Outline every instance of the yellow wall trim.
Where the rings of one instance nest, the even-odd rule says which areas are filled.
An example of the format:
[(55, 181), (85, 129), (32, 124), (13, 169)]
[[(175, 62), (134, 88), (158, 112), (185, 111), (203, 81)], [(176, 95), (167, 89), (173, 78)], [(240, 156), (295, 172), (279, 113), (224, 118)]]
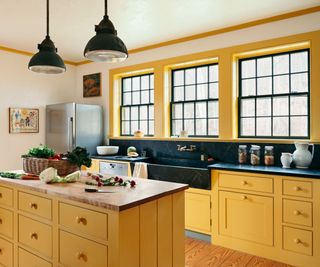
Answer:
[[(35, 54), (27, 51), (15, 49), (3, 46), (0, 46), (0, 51), (11, 52), (9, 53), (14, 53), (27, 56), (32, 56)], [(77, 63), (72, 61), (64, 60), (64, 63), (67, 64), (75, 66), (77, 66)]]
[[(320, 6), (317, 6), (309, 8), (300, 10), (287, 13), (257, 20), (227, 27), (214, 30), (197, 34), (184, 37), (175, 39), (154, 44), (142, 47), (129, 50), (128, 53), (131, 54), (138, 53), (144, 51), (162, 47), (194, 40), (212, 36), (224, 33), (243, 29), (263, 24), (282, 20), (318, 12), (320, 11)], [(85, 61), (81, 61), (76, 63), (77, 66), (80, 65), (91, 63), (91, 61), (87, 60)]]

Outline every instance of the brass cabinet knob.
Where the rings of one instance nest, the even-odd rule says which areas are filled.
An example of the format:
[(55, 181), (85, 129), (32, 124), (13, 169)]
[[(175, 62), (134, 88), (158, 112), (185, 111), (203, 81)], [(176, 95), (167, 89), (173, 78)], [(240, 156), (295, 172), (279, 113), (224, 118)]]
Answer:
[(294, 243), (298, 244), (302, 243), (300, 239), (298, 238), (296, 238), (292, 241), (294, 241)]
[(301, 214), (302, 213), (298, 210), (294, 210), (293, 212), (294, 216), (295, 214), (296, 216)]
[(246, 200), (248, 197), (244, 195), (242, 196), (242, 200)]
[(38, 207), (37, 203), (30, 203), (29, 205), (31, 209), (34, 208), (32, 209), (37, 209)]
[(3, 195), (1, 194), (3, 193), (0, 193), (0, 197), (1, 199)]
[(34, 232), (30, 234), (30, 238), (33, 239), (37, 240), (38, 238), (38, 234)]
[(303, 189), (301, 187), (297, 186), (295, 186), (294, 189), (296, 191), (301, 191)]
[(0, 247), (0, 254), (4, 253), (3, 252), (3, 251)]
[(87, 222), (86, 218), (79, 216), (77, 216), (76, 219), (77, 223), (80, 224), (86, 225), (87, 223)]
[(243, 185), (247, 185), (248, 184), (247, 181), (245, 181), (245, 180), (240, 183)]
[(83, 252), (77, 252), (77, 259), (79, 260), (83, 260), (85, 263), (87, 261), (87, 257), (85, 253)]
[(3, 222), (3, 221), (0, 217), (0, 224), (4, 223)]

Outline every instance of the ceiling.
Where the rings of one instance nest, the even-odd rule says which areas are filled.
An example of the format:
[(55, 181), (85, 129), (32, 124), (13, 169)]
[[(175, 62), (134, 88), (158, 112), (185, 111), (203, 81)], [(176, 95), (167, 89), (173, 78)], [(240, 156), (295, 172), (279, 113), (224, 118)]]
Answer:
[[(255, 20), (320, 5), (320, 0), (270, 0), (266, 1), (252, 0), (109, 0), (108, 4), (109, 16), (116, 28), (119, 36), (125, 43), (129, 50), (191, 35)], [(50, 0), (50, 35), (63, 59), (73, 61), (84, 61), (83, 50), (87, 42), (94, 34), (94, 25), (99, 23), (102, 18), (104, 10), (104, 0)], [(31, 52), (37, 52), (37, 46), (45, 37), (45, 8), (46, 0), (0, 0), (0, 46)]]

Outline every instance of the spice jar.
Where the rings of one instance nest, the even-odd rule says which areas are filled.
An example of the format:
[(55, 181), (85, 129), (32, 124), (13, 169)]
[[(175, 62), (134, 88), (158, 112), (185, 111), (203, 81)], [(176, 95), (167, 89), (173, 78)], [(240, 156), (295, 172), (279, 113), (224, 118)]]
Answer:
[(238, 161), (240, 164), (244, 164), (247, 163), (247, 145), (239, 145), (238, 152)]
[(274, 147), (272, 146), (265, 146), (264, 158), (264, 162), (266, 166), (270, 166), (274, 165)]
[(260, 146), (254, 145), (252, 145), (250, 151), (250, 161), (251, 165), (259, 165), (260, 163)]

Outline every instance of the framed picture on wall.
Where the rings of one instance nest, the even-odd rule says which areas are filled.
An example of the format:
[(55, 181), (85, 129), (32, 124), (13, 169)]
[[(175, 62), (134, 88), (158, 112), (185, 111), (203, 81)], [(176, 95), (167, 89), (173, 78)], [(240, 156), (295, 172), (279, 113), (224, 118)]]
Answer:
[(9, 108), (9, 133), (39, 133), (39, 109), (27, 108)]
[(96, 73), (94, 74), (84, 75), (83, 78), (83, 97), (92, 97), (101, 96), (101, 73)]

